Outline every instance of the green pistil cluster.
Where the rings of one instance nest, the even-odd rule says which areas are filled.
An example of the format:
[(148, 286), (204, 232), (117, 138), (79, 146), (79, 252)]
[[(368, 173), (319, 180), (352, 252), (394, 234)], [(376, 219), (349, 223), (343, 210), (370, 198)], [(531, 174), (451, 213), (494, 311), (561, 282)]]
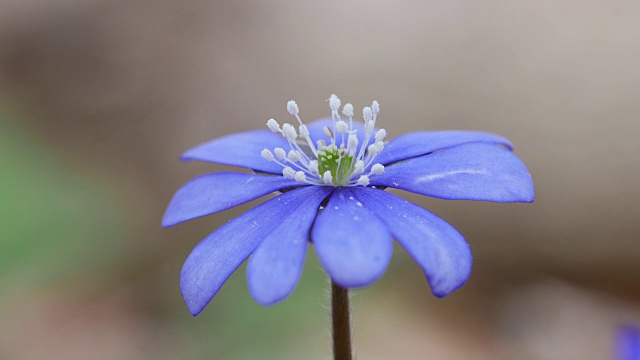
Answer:
[(340, 185), (348, 183), (352, 174), (352, 167), (354, 159), (353, 156), (349, 155), (343, 145), (339, 150), (335, 145), (331, 145), (318, 152), (318, 164), (319, 174), (323, 174), (329, 170), (332, 176), (332, 180), (335, 185)]

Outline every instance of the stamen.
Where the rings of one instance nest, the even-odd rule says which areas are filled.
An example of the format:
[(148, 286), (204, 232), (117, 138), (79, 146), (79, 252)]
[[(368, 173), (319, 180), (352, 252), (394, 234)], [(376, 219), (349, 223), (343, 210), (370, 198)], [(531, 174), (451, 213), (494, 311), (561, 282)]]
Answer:
[(376, 132), (375, 136), (375, 140), (378, 141), (383, 141), (386, 136), (387, 135), (385, 129), (380, 129)]
[(367, 186), (369, 183), (369, 179), (367, 175), (363, 175), (359, 177), (356, 183), (356, 185), (363, 186)]
[(374, 100), (372, 103), (373, 119), (374, 127), (376, 122), (377, 116), (380, 110), (380, 106), (378, 102)]
[(377, 115), (380, 111), (380, 106), (378, 102), (378, 101), (375, 100), (372, 102), (372, 106), (371, 106), (373, 113)]
[(296, 173), (296, 171), (290, 167), (289, 168), (288, 166), (283, 169), (283, 176), (286, 178), (292, 179), (295, 177)]
[(311, 160), (308, 166), (309, 171), (315, 174), (318, 174), (319, 165), (317, 160)]
[(285, 150), (279, 147), (274, 149), (275, 154), (279, 159), (283, 160), (287, 160), (287, 156)]
[[(317, 150), (312, 141), (310, 137), (310, 134), (307, 128), (303, 123), (299, 115), (299, 109), (295, 101), (292, 100), (287, 103), (287, 108), (290, 114), (294, 115), (298, 122), (299, 123), (300, 137), (306, 140), (314, 156), (317, 156)], [(287, 126), (285, 131), (285, 126), (283, 126), (282, 134), (291, 142), (295, 142), (297, 135), (295, 131), (295, 127), (290, 125), (291, 129)], [(306, 155), (303, 154), (303, 158), (308, 162), (309, 160)]]
[(333, 139), (333, 134), (331, 130), (328, 126), (324, 126), (326, 127), (323, 127), (323, 131), (324, 135), (325, 135), (331, 139)]
[(373, 120), (373, 115), (371, 107), (364, 107), (363, 110), (363, 118), (365, 122), (366, 123), (372, 120)]
[(295, 173), (295, 177), (294, 177), (296, 181), (301, 182), (305, 182), (306, 180), (306, 176), (304, 172), (303, 171), (299, 171)]
[(348, 117), (349, 121), (349, 128), (352, 129), (353, 129), (353, 123), (354, 109), (352, 104), (348, 103), (343, 107), (343, 114)]
[(280, 126), (278, 123), (275, 119), (272, 118), (267, 121), (267, 126), (271, 131), (275, 133), (276, 132), (282, 133), (282, 129), (281, 131)]
[(291, 124), (285, 123), (282, 128), (284, 137), (289, 141), (295, 142), (297, 137), (297, 133), (295, 129)]
[(287, 108), (288, 112), (292, 115), (296, 115), (299, 114), (299, 110), (298, 106), (295, 101), (291, 100), (287, 102)]
[(350, 134), (348, 138), (348, 146), (349, 150), (352, 155), (355, 154), (356, 149), (357, 151), (358, 140), (357, 136), (354, 134)]
[(378, 141), (374, 144), (376, 145), (376, 150), (378, 154), (383, 150), (384, 146), (384, 142), (382, 141)]
[(359, 174), (363, 172), (365, 166), (364, 161), (360, 160), (359, 160), (355, 163), (354, 168), (354, 174)]
[(376, 156), (378, 154), (376, 144), (370, 144), (367, 149), (368, 153), (368, 155), (372, 156)]
[(370, 175), (379, 175), (383, 173), (384, 171), (384, 166), (379, 163), (377, 163), (373, 165), (370, 172)]
[(344, 115), (350, 118), (354, 116), (354, 108), (352, 104), (350, 103), (348, 103), (344, 105), (342, 112)]
[(371, 135), (369, 134), (373, 133), (373, 132), (375, 125), (373, 121), (374, 120), (370, 120), (366, 122), (365, 123), (365, 134)]
[(329, 104), (332, 111), (337, 113), (338, 110), (341, 104), (341, 100), (334, 94), (332, 94), (329, 99)]
[(290, 150), (287, 157), (288, 157), (288, 160), (293, 163), (297, 162), (301, 160), (301, 158), (298, 152), (294, 150)]
[(266, 160), (268, 161), (272, 161), (274, 160), (274, 156), (272, 152), (271, 151), (267, 149), (263, 149), (261, 152), (261, 156)]
[(343, 121), (341, 120), (336, 122), (336, 131), (339, 133), (345, 133), (349, 131), (349, 126)]

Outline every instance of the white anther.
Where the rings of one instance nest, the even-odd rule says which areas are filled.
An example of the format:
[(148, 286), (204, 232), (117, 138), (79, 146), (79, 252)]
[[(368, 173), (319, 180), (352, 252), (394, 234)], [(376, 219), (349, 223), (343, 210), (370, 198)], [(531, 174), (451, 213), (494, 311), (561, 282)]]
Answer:
[(299, 128), (300, 137), (307, 139), (310, 135), (310, 131), (309, 133), (308, 129), (306, 125), (300, 125)]
[(286, 178), (292, 179), (295, 177), (296, 173), (296, 171), (290, 167), (289, 168), (288, 166), (283, 169), (283, 176)]
[(373, 120), (368, 120), (370, 121), (365, 122), (365, 134), (372, 134), (374, 129), (374, 124)]
[(357, 160), (354, 166), (354, 174), (358, 174), (363, 172), (364, 170), (364, 161), (362, 160)]
[(380, 129), (376, 132), (375, 136), (375, 140), (378, 141), (383, 141), (387, 134), (385, 129)]
[(325, 141), (321, 139), (322, 140), (318, 140), (317, 143), (318, 150), (320, 151), (324, 150), (325, 146), (326, 148), (326, 143)]
[(287, 102), (287, 108), (288, 112), (292, 115), (296, 115), (299, 113), (299, 109), (298, 106), (295, 101), (291, 100)]
[(382, 141), (377, 141), (375, 144), (377, 153), (379, 153), (383, 150), (384, 146), (384, 142)]
[(279, 147), (274, 149), (275, 154), (278, 158), (282, 160), (286, 160), (287, 158), (285, 150), (283, 148), (279, 148)]
[(364, 107), (363, 110), (363, 118), (365, 122), (365, 123), (371, 120), (373, 120), (373, 115), (371, 107)]
[(297, 137), (297, 133), (294, 126), (290, 125), (292, 124), (285, 123), (282, 128), (284, 137), (288, 140), (291, 141), (295, 141)]
[(379, 102), (374, 100), (371, 107), (374, 114), (378, 114), (380, 111), (380, 107)]
[(369, 179), (367, 175), (361, 175), (358, 179), (356, 183), (356, 185), (363, 186), (367, 186), (369, 183)]
[(370, 156), (374, 156), (378, 154), (378, 153), (377, 149), (376, 144), (370, 144), (367, 148), (368, 153)]
[(290, 150), (287, 157), (290, 162), (294, 163), (300, 161), (301, 157), (299, 153), (298, 152), (294, 150)]
[(273, 119), (269, 119), (266, 124), (269, 129), (273, 132), (281, 132), (280, 126), (276, 120), (272, 118)]
[(357, 147), (358, 143), (358, 139), (356, 135), (354, 134), (350, 134), (348, 138), (348, 147), (354, 152)]
[(273, 161), (275, 159), (273, 154), (270, 150), (266, 149), (264, 149), (261, 151), (261, 155), (265, 160), (269, 161)]
[(330, 185), (332, 184), (332, 175), (330, 171), (328, 170), (326, 170), (323, 175), (323, 180), (325, 184)]
[(299, 182), (305, 182), (306, 180), (306, 176), (304, 172), (303, 171), (299, 171), (295, 173), (294, 179)]
[(384, 171), (384, 166), (379, 163), (377, 163), (373, 165), (371, 169), (371, 174), (378, 175), (382, 174)]
[(341, 103), (340, 99), (334, 94), (332, 94), (329, 99), (329, 104), (332, 111), (337, 112), (340, 107)]
[(323, 127), (323, 131), (324, 135), (330, 138), (334, 137), (333, 136), (333, 135), (330, 128), (328, 126), (324, 126), (326, 127)]
[(349, 127), (347, 123), (341, 120), (339, 121), (337, 121), (335, 125), (336, 132), (341, 133), (345, 133), (349, 131)]
[(353, 117), (354, 115), (354, 108), (352, 104), (350, 103), (348, 103), (344, 105), (342, 112), (345, 116), (349, 117)]
[(309, 171), (315, 174), (318, 174), (318, 169), (319, 165), (317, 160), (312, 160), (311, 162), (310, 160), (308, 167)]

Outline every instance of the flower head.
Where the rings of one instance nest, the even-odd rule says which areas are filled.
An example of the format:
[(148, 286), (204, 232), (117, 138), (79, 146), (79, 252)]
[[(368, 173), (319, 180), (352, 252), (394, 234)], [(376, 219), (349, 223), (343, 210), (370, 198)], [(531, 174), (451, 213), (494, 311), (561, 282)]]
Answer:
[(526, 167), (511, 151), (512, 147), (508, 139), (489, 133), (465, 131), (412, 132), (385, 143), (386, 130), (376, 128), (380, 106), (377, 100), (363, 110), (363, 122), (355, 121), (353, 104), (345, 104), (340, 117), (341, 100), (333, 94), (329, 99), (331, 117), (305, 125), (300, 118), (298, 105), (292, 100), (287, 105), (288, 112), (295, 117), (297, 124), (279, 124), (274, 118), (267, 121), (267, 129), (229, 135), (200, 145), (184, 153), (181, 159), (206, 161), (252, 169), (256, 174), (222, 172), (209, 174), (193, 179), (177, 191), (167, 209), (162, 222), (165, 227), (228, 209), (274, 192), (281, 193), (224, 225), (201, 241), (187, 258), (181, 273), (181, 290), (189, 310), (195, 315), (200, 313), (235, 269), (250, 256), (247, 271), (249, 289), (255, 300), (266, 306), (285, 299), (292, 292), (300, 278), (308, 243), (312, 242), (322, 265), (334, 282), (346, 288), (369, 286), (384, 273), (392, 254), (392, 238), (396, 239), (418, 263), (425, 273), (434, 295), (442, 297), (462, 286), (469, 276), (472, 259), (469, 247), (460, 233), (442, 219), (422, 208), (385, 191), (389, 187), (438, 198), (508, 202), (532, 202), (534, 197), (532, 180)]

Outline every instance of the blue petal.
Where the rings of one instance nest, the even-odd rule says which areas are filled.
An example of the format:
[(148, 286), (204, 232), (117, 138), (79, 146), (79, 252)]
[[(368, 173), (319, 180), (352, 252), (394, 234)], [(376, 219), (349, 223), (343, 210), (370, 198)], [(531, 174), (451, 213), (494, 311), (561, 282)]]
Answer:
[[(323, 129), (326, 126), (333, 131), (333, 122), (332, 118), (324, 118), (310, 123), (307, 127), (310, 133), (311, 138), (316, 142), (319, 140), (324, 140), (328, 144), (332, 141), (324, 134)], [(356, 135), (358, 139), (358, 150), (359, 150), (364, 140), (364, 124), (359, 121), (353, 121), (353, 129), (357, 130)], [(337, 144), (338, 148), (343, 142), (341, 136), (337, 136)], [(372, 135), (369, 140), (367, 145), (373, 143), (375, 139), (373, 135)], [(345, 134), (344, 140), (345, 146), (348, 139)], [(346, 122), (349, 123), (348, 119), (342, 119)]]
[(392, 140), (385, 146), (383, 151), (375, 158), (375, 162), (385, 165), (390, 163), (423, 155), (439, 150), (471, 142), (486, 142), (500, 144), (512, 149), (511, 143), (505, 138), (495, 134), (485, 132), (471, 131), (426, 131), (424, 132), (414, 132), (403, 135)]
[(297, 284), (302, 272), (309, 236), (309, 232), (321, 203), (332, 189), (328, 187), (321, 187), (308, 198), (304, 200), (290, 216), (280, 219), (280, 225), (269, 235), (264, 239), (250, 258), (247, 269), (247, 278), (250, 291), (254, 299), (262, 305), (272, 305), (288, 297)]
[(617, 360), (640, 360), (640, 328), (636, 326), (624, 325), (617, 330), (616, 337), (616, 346)]
[(204, 216), (236, 206), (284, 188), (301, 185), (296, 181), (279, 176), (271, 176), (221, 172), (201, 176), (191, 180), (178, 190), (171, 201), (163, 217), (162, 226), (167, 227), (175, 225), (181, 222)]
[(181, 159), (186, 161), (191, 160), (197, 160), (248, 168), (259, 171), (277, 174), (281, 174), (283, 168), (274, 162), (270, 162), (264, 159), (261, 155), (261, 151), (266, 148), (272, 150), (276, 147), (281, 147), (285, 149), (289, 149), (288, 142), (282, 137), (267, 130), (257, 130), (246, 132), (233, 134), (212, 140), (197, 146), (189, 150), (182, 155)]
[(281, 219), (291, 216), (295, 211), (298, 205), (326, 189), (318, 187), (305, 187), (286, 192), (262, 204), (224, 225), (201, 241), (194, 249), (184, 263), (181, 274), (180, 283), (182, 294), (189, 311), (195, 316), (200, 313), (215, 295), (223, 284), (231, 274), (257, 247), (262, 240), (276, 229)]
[(453, 200), (481, 200), (499, 202), (532, 202), (534, 198), (533, 182), (527, 169), (520, 159), (510, 151), (500, 146), (483, 143), (469, 143), (388, 166), (383, 174), (371, 177), (371, 184), (397, 188), (424, 195)]
[(350, 190), (345, 188), (337, 188), (333, 193), (325, 209), (320, 213), (312, 230), (312, 237), (316, 252), (324, 268), (336, 283), (347, 288), (367, 286), (377, 280), (384, 272), (391, 258), (393, 246), (391, 236), (382, 222), (370, 211), (356, 200)]
[(357, 199), (361, 201), (363, 205), (375, 213), (395, 238), (419, 264), (425, 273), (433, 294), (438, 297), (446, 296), (464, 284), (468, 278), (471, 270), (472, 258), (469, 246), (460, 233), (446, 222), (437, 216), (418, 206), (385, 191), (368, 188), (355, 187), (353, 191)]

